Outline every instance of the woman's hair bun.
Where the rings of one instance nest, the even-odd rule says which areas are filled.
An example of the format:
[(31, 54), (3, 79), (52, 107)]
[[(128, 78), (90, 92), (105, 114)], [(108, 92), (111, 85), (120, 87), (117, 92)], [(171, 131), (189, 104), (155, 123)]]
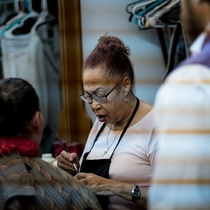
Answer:
[(106, 52), (111, 51), (109, 50), (113, 50), (124, 54), (127, 56), (131, 55), (130, 54), (130, 49), (129, 47), (124, 45), (123, 41), (122, 41), (118, 38), (114, 36), (111, 36), (105, 35), (101, 37), (100, 37), (98, 41), (98, 44), (97, 44), (95, 49), (100, 50)]

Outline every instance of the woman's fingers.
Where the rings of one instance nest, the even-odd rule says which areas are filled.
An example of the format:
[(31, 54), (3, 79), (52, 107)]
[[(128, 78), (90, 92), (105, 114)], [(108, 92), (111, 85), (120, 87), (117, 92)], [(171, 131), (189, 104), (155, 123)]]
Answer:
[(74, 159), (78, 159), (76, 154), (71, 154), (65, 151), (62, 151), (59, 156), (56, 157), (57, 161), (57, 166), (62, 169), (73, 175), (79, 171), (75, 171), (75, 169), (73, 165), (74, 161)]

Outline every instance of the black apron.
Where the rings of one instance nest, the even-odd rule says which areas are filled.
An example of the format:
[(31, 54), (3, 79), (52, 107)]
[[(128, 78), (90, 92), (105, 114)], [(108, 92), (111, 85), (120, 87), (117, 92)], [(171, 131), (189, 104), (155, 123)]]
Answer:
[[(96, 141), (98, 140), (98, 138), (102, 132), (106, 125), (106, 123), (103, 123), (103, 124), (98, 132), (91, 148), (89, 152), (87, 152), (84, 154), (80, 170), (80, 172), (91, 173), (93, 173), (97, 175), (108, 179), (109, 177), (109, 171), (111, 160), (112, 157), (124, 134), (129, 126), (137, 111), (139, 106), (139, 101), (136, 97), (137, 100), (136, 105), (133, 111), (133, 112), (121, 134), (116, 146), (115, 147), (109, 159), (100, 159), (88, 160), (86, 159), (89, 154), (94, 146)], [(104, 196), (98, 195), (96, 196), (103, 210), (107, 210), (108, 208), (108, 201), (109, 197), (108, 196)]]

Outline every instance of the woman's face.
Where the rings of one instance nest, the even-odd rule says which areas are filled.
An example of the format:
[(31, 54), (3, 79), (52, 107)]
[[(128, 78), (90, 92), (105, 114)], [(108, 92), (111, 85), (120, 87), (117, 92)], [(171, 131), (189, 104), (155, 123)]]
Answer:
[(93, 69), (85, 69), (83, 75), (83, 90), (84, 90), (86, 94), (90, 94), (93, 97), (94, 93), (98, 94), (104, 93), (105, 96), (108, 93), (112, 90), (110, 94), (107, 97), (107, 102), (103, 103), (99, 103), (94, 99), (93, 98), (92, 103), (89, 104), (92, 110), (95, 114), (100, 122), (105, 122), (111, 124), (116, 124), (120, 123), (123, 119), (125, 114), (123, 110), (124, 99), (123, 82), (122, 78), (115, 76), (111, 77), (111, 78), (105, 74), (104, 73), (103, 67), (100, 66)]

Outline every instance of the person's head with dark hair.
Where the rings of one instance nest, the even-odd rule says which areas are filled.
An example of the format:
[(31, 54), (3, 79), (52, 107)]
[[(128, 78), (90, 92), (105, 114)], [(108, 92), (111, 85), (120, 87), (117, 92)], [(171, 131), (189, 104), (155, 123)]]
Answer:
[(25, 80), (20, 78), (7, 78), (0, 80), (0, 192), (0, 209), (37, 209), (41, 210), (46, 209), (101, 209), (98, 201), (92, 192), (85, 186), (77, 181), (71, 176), (65, 172), (40, 158), (39, 147), (42, 137), (44, 122), (40, 109), (39, 100), (37, 93), (31, 84)]
[(189, 42), (192, 43), (200, 34), (206, 30), (207, 30), (208, 34), (210, 30), (210, 0), (181, 0), (181, 22)]
[(101, 122), (105, 122), (110, 123), (116, 126), (119, 125), (123, 126), (127, 119), (130, 115), (136, 103), (136, 98), (133, 93), (134, 77), (134, 71), (133, 66), (129, 57), (130, 55), (130, 51), (129, 47), (124, 44), (118, 37), (105, 35), (100, 37), (96, 46), (84, 62), (82, 74), (83, 90), (84, 90), (80, 97), (86, 102), (89, 103), (91, 108)]
[(105, 74), (106, 74), (111, 77), (115, 76), (124, 77), (129, 77), (130, 80), (133, 85), (134, 81), (134, 72), (132, 64), (129, 57), (130, 55), (130, 51), (129, 47), (124, 44), (119, 38), (112, 36), (108, 36), (106, 35), (99, 38), (98, 43), (95, 48), (88, 57), (84, 63), (83, 70), (84, 71), (88, 69), (93, 69), (99, 66), (104, 66), (103, 70)]
[(40, 143), (42, 135), (44, 125), (44, 121), (41, 112), (40, 113), (39, 99), (35, 90), (28, 82), (23, 79), (17, 78), (7, 78), (0, 80), (0, 136), (9, 138), (14, 137), (22, 137), (29, 138), (33, 140), (38, 144)]

